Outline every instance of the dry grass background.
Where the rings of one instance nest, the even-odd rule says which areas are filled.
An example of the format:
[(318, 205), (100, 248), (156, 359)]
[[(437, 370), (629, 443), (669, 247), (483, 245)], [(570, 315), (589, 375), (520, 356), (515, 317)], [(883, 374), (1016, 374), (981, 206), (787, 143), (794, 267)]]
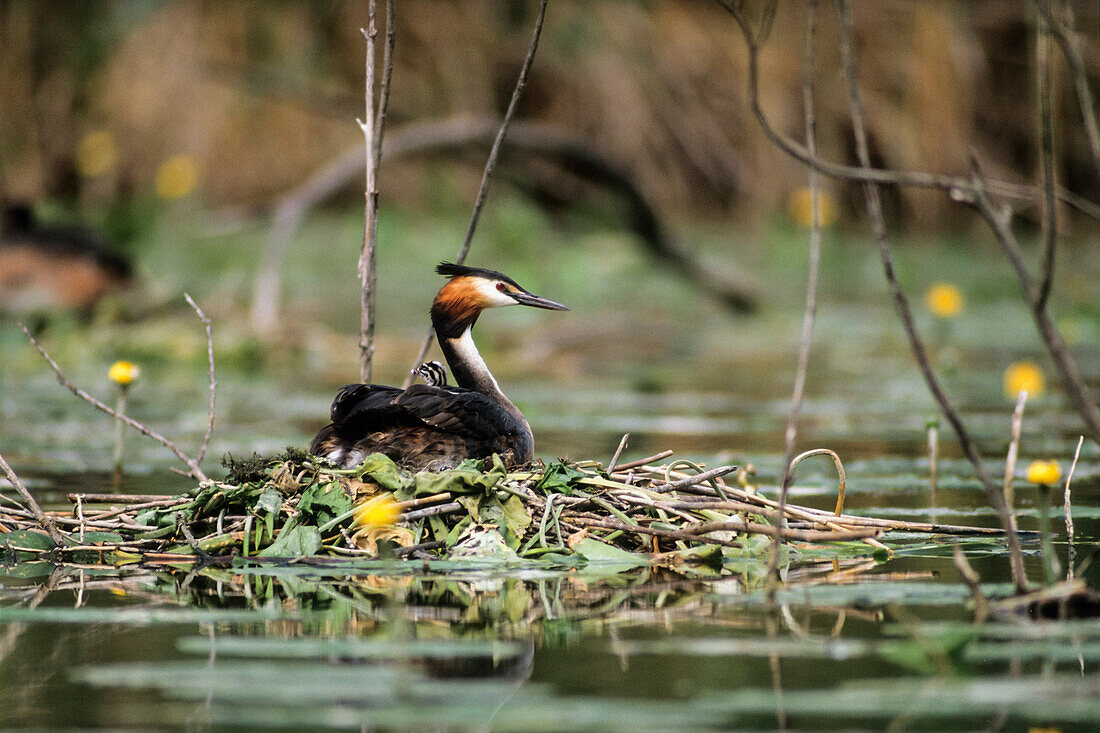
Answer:
[[(0, 199), (72, 196), (90, 204), (149, 192), (158, 166), (171, 155), (188, 154), (198, 165), (203, 202), (209, 206), (259, 205), (303, 180), (331, 157), (362, 139), (353, 119), (362, 112), (364, 2), (225, 3), (206, 0), (0, 3)], [(766, 217), (782, 209), (790, 192), (804, 185), (806, 171), (773, 148), (760, 133), (746, 103), (746, 49), (732, 20), (715, 3), (557, 0), (551, 4), (544, 36), (520, 117), (555, 123), (580, 133), (633, 171), (644, 191), (666, 210), (684, 215)], [(856, 3), (857, 43), (874, 154), (885, 167), (965, 173), (968, 148), (975, 146), (994, 174), (1013, 181), (1035, 181), (1033, 45), (1034, 9), (1030, 3), (989, 0), (962, 2), (892, 0)], [(390, 124), (453, 116), (496, 114), (504, 109), (529, 37), (534, 4), (516, 0), (400, 1)], [(802, 130), (800, 92), (804, 4), (784, 2), (762, 61), (762, 99), (777, 128), (795, 137)], [(820, 149), (830, 159), (854, 162), (830, 4), (824, 3), (818, 85)], [(1087, 197), (1099, 197), (1064, 61), (1055, 54), (1055, 110), (1061, 183)], [(896, 219), (921, 228), (956, 227), (969, 216), (936, 192), (892, 191), (888, 205)], [(80, 178), (73, 153), (85, 133), (103, 128), (118, 140), (118, 164), (97, 179)], [(432, 171), (430, 165), (387, 171), (383, 162), (383, 197), (412, 204)], [(1075, 3), (1094, 89), (1100, 79), (1100, 8), (1089, 1)], [(845, 217), (861, 216), (857, 188), (834, 189)]]

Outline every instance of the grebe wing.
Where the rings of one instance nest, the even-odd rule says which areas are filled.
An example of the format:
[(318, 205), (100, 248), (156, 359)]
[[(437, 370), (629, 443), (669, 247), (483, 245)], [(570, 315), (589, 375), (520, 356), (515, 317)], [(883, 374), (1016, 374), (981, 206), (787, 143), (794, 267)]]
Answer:
[(380, 429), (385, 424), (422, 424), (471, 440), (488, 440), (512, 431), (512, 418), (496, 401), (478, 392), (460, 387), (440, 387), (428, 385), (414, 385), (406, 390), (388, 386), (364, 384), (351, 384), (343, 387), (334, 399), (331, 409), (331, 420), (337, 428), (359, 428)]

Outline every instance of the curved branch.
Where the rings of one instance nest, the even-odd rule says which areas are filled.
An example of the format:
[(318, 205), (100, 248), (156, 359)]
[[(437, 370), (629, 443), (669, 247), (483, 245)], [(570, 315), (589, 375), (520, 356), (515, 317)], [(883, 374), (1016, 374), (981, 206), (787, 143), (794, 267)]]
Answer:
[[(747, 19), (736, 6), (719, 1), (719, 5), (729, 12), (741, 30), (748, 48), (748, 81), (750, 106), (766, 138), (790, 156), (832, 178), (872, 183), (934, 189), (948, 193), (953, 199), (973, 203), (977, 194), (972, 181), (965, 177), (914, 171), (898, 171), (859, 166), (848, 166), (818, 157), (801, 144), (783, 135), (774, 128), (762, 107), (759, 94), (759, 42)], [(1041, 192), (1034, 187), (1001, 181), (987, 181), (988, 192), (1004, 197), (1034, 201), (1041, 200)], [(1068, 205), (1095, 219), (1100, 219), (1100, 206), (1072, 192), (1059, 188), (1056, 196)]]

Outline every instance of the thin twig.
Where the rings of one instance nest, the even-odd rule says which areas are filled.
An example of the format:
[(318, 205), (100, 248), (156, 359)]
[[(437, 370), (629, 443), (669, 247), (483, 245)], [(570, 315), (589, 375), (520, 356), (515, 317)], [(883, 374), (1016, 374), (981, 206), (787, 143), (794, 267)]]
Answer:
[(189, 294), (185, 293), (184, 298), (196, 313), (204, 325), (205, 329), (207, 346), (209, 384), (210, 397), (209, 401), (208, 422), (201, 446), (195, 460), (199, 465), (203, 461), (211, 438), (215, 422), (216, 393), (217, 383), (215, 376), (215, 370), (212, 331), (212, 322), (192, 298)]
[(167, 448), (189, 467), (191, 476), (197, 480), (204, 482), (209, 480), (203, 472), (197, 462), (188, 456), (173, 443), (156, 432), (130, 417), (120, 414), (69, 381), (64, 375), (60, 367), (23, 324), (18, 324), (31, 343), (53, 369), (60, 384), (71, 391), (75, 395), (86, 401), (97, 409), (121, 421)]
[(0, 469), (26, 503), (26, 506), (41, 526), (55, 543), (60, 544), (64, 540), (53, 519), (45, 514), (33, 496), (4, 458), (0, 453)]
[[(809, 172), (809, 186), (811, 201), (811, 226), (809, 240), (809, 262), (803, 319), (797, 355), (795, 376), (784, 436), (784, 467), (780, 487), (779, 510), (782, 517), (793, 475), (793, 465), (798, 427), (802, 406), (817, 305), (816, 297), (821, 245), (821, 231), (818, 170), (811, 164)], [(807, 7), (802, 90), (806, 147), (812, 157), (817, 158), (815, 107), (814, 102), (814, 69), (816, 52), (817, 0), (810, 0)], [(778, 568), (780, 553), (781, 535), (775, 534), (769, 559), (769, 578), (777, 582), (770, 582), (769, 593), (773, 595), (778, 586)]]
[[(958, 200), (971, 201), (977, 194), (972, 181), (962, 177), (914, 171), (901, 171), (878, 169), (867, 166), (848, 166), (810, 155), (806, 147), (778, 132), (765, 113), (760, 100), (759, 43), (739, 5), (725, 0), (718, 0), (719, 4), (731, 14), (742, 32), (748, 49), (748, 73), (749, 99), (753, 113), (766, 137), (774, 144), (790, 156), (832, 178), (863, 182), (942, 190)], [(987, 188), (998, 195), (1030, 201), (1040, 200), (1041, 193), (1032, 186), (1020, 185), (999, 181), (990, 181)], [(1100, 205), (1059, 187), (1057, 194), (1060, 200), (1095, 219), (1100, 219)]]
[(736, 470), (737, 465), (728, 465), (719, 467), (675, 481), (649, 487), (648, 490), (655, 493), (666, 493), (683, 489), (689, 487), (724, 476)]
[[(463, 242), (454, 263), (463, 264), (470, 248), (475, 230), (487, 197), (490, 183), (503, 142), (525, 88), (528, 73), (532, 65), (537, 49), (545, 16), (548, 0), (540, 0), (531, 41), (508, 107), (488, 157), (479, 190)], [(433, 339), (434, 332), (430, 328), (413, 363), (414, 366), (423, 362)], [(414, 376), (410, 373), (406, 377), (403, 387), (408, 388)]]
[(609, 473), (614, 469), (620, 456), (627, 445), (630, 435), (629, 433), (625, 433), (619, 443), (608, 464)]
[(665, 450), (653, 455), (623, 464), (612, 466), (609, 472), (619, 472), (630, 469), (642, 467), (673, 455), (673, 450)]
[(1039, 12), (1046, 18), (1048, 25), (1059, 45), (1069, 68), (1073, 81), (1079, 109), (1098, 174), (1100, 174), (1100, 127), (1094, 107), (1093, 95), (1089, 83), (1088, 73), (1082, 50), (1082, 38), (1075, 28), (1075, 16), (1073, 8), (1073, 0), (1062, 0), (1062, 20), (1055, 17), (1049, 4), (1045, 2), (1038, 2)]
[(1024, 296), (1045, 346), (1059, 372), (1063, 386), (1087, 426), (1093, 440), (1100, 443), (1100, 410), (1080, 374), (1077, 364), (1065, 343), (1048, 310), (1039, 303), (1039, 291), (1025, 263), (1022, 248), (1011, 227), (1012, 211), (1007, 207), (997, 207), (991, 200), (984, 185), (985, 180), (977, 156), (971, 155), (971, 161), (976, 197), (972, 203), (987, 222), (1016, 273)]
[(1053, 130), (1051, 92), (1050, 45), (1050, 29), (1049, 22), (1050, 0), (1036, 0), (1040, 9), (1036, 26), (1036, 65), (1038, 106), (1039, 152), (1042, 189), (1043, 194), (1041, 228), (1043, 251), (1037, 308), (1045, 308), (1052, 288), (1057, 240)]
[[(877, 184), (864, 183), (864, 196), (874, 236), (878, 244), (884, 270), (893, 298), (896, 310), (908, 337), (912, 351), (927, 384), (943, 413), (954, 429), (961, 449), (972, 465), (991, 505), (995, 509), (1006, 532), (1010, 556), (1016, 556), (1020, 552), (1017, 534), (1010, 522), (1001, 496), (990, 479), (976, 447), (957, 412), (943, 389), (927, 355), (927, 351), (916, 329), (909, 302), (896, 277), (890, 243), (887, 236), (880, 195)], [(851, 38), (853, 26), (851, 8), (847, 0), (837, 0), (838, 24), (842, 61), (848, 89), (849, 105), (859, 162), (865, 169), (870, 167), (869, 145), (863, 119), (863, 108)], [(1025, 591), (1020, 578), (1015, 578), (1018, 590)]]

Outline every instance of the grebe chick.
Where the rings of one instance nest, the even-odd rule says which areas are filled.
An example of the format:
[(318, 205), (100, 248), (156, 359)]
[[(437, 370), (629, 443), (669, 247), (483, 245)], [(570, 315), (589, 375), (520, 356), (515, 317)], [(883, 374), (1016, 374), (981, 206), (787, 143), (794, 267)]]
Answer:
[(428, 386), (443, 387), (447, 387), (447, 377), (445, 369), (442, 363), (436, 360), (432, 360), (421, 364), (411, 371), (412, 374), (420, 376)]
[(442, 262), (435, 270), (449, 279), (434, 298), (430, 313), (435, 333), (457, 386), (438, 384), (414, 385), (405, 390), (395, 387), (370, 384), (348, 384), (339, 391), (331, 406), (331, 423), (320, 430), (309, 447), (310, 452), (346, 469), (359, 464), (367, 455), (378, 452), (413, 470), (441, 470), (453, 467), (468, 458), (483, 458), (496, 453), (510, 466), (528, 464), (534, 457), (531, 427), (518, 408), (504, 395), (474, 344), (470, 331), (483, 310), (488, 308), (521, 305), (551, 310), (569, 310), (566, 306), (531, 293), (500, 272)]

